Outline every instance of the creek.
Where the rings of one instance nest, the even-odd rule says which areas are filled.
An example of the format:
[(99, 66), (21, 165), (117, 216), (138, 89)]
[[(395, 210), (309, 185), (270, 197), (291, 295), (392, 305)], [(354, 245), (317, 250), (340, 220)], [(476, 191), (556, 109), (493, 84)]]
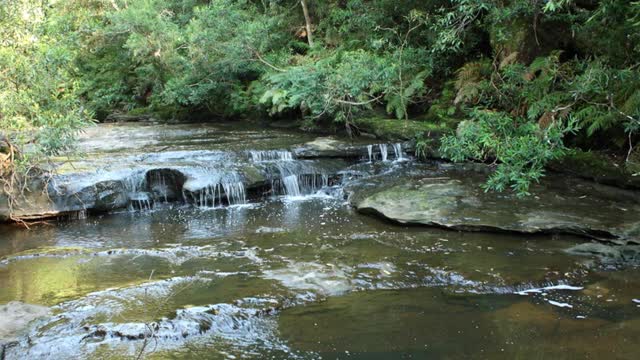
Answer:
[[(351, 200), (367, 189), (408, 183), (408, 179), (441, 179), (443, 165), (414, 162), (409, 145), (371, 140), (318, 139), (314, 135), (271, 129), (247, 129), (239, 125), (100, 125), (84, 135), (80, 145), (84, 155), (61, 167), (54, 184), (60, 192), (55, 209), (66, 212), (68, 220), (49, 226), (36, 226), (28, 231), (0, 224), (0, 314), (28, 314), (1, 317), (0, 339), (5, 359), (127, 358), (140, 356), (155, 359), (250, 359), (551, 358), (555, 359), (600, 358), (638, 359), (640, 341), (640, 272), (637, 246), (607, 248), (611, 255), (574, 251), (582, 246), (606, 246), (584, 235), (553, 232), (480, 231), (470, 232), (397, 223), (358, 212)], [(631, 202), (623, 211), (635, 211)], [(21, 324), (32, 313), (32, 322)]]

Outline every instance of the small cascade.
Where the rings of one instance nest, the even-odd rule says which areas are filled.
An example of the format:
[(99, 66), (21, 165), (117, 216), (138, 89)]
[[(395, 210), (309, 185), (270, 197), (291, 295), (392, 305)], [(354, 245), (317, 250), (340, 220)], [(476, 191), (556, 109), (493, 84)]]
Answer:
[(89, 212), (85, 209), (80, 210), (67, 213), (66, 218), (69, 220), (83, 220), (87, 219), (88, 213)]
[[(398, 162), (406, 160), (402, 147), (402, 143), (391, 144), (394, 153), (395, 159)], [(384, 162), (389, 161), (389, 144), (377, 144), (380, 154), (380, 160)], [(374, 153), (374, 145), (367, 145), (368, 159), (369, 159), (368, 163), (371, 163), (377, 159), (377, 153)]]
[(274, 174), (272, 178), (272, 190), (273, 194), (294, 197), (298, 197), (306, 195), (314, 194), (323, 188), (328, 186), (329, 180), (328, 175), (320, 171), (308, 163), (300, 161), (294, 161), (290, 162), (282, 162), (276, 163)]
[(246, 197), (246, 193), (244, 185), (240, 180), (236, 182), (223, 182), (222, 186), (226, 195), (229, 205), (242, 205), (247, 203)]
[(323, 174), (300, 174), (296, 175), (290, 175), (279, 178), (272, 181), (272, 189), (274, 194), (278, 195), (282, 195), (290, 197), (299, 197), (316, 193), (323, 188), (328, 187), (328, 176)]
[(295, 160), (291, 152), (284, 150), (271, 150), (259, 151), (256, 150), (248, 152), (253, 163), (263, 163), (265, 171), (270, 175), (272, 186), (272, 193), (276, 195), (281, 195), (293, 197), (298, 197), (315, 193), (322, 188), (328, 186), (328, 176), (317, 169), (307, 161), (301, 161)]
[(146, 185), (146, 181), (145, 177), (143, 173), (137, 173), (123, 179), (122, 181), (126, 190), (131, 194), (134, 194), (143, 191)]
[(283, 161), (293, 161), (293, 155), (290, 151), (284, 150), (252, 150), (248, 152), (250, 157), (253, 162)]
[(135, 194), (130, 194), (130, 198), (128, 208), (129, 211), (148, 211), (153, 209), (153, 203), (150, 197), (147, 193), (133, 193)]
[(288, 175), (290, 176), (286, 176), (281, 179), (282, 185), (285, 191), (284, 192), (286, 195), (291, 196), (297, 197), (301, 196), (301, 191), (297, 175)]
[(150, 196), (147, 192), (147, 180), (144, 172), (138, 172), (140, 173), (135, 173), (122, 180), (129, 197), (128, 210), (132, 212), (135, 211), (140, 211), (151, 210), (153, 207), (153, 203)]
[(396, 157), (396, 161), (404, 161), (404, 155), (402, 149), (402, 144), (398, 143), (392, 145)]
[(154, 172), (151, 176), (150, 187), (153, 193), (159, 195), (160, 198), (164, 200), (164, 204), (168, 202), (168, 195), (171, 190), (167, 184), (167, 181), (163, 173), (159, 172)]
[(219, 207), (223, 206), (223, 188), (220, 183), (215, 183), (217, 184), (208, 185), (195, 196), (194, 197), (193, 201), (198, 207), (205, 208), (212, 208)]
[(388, 152), (387, 145), (385, 144), (379, 144), (380, 154), (381, 152), (381, 158), (383, 162), (389, 161), (388, 160)]
[(247, 203), (245, 185), (237, 174), (233, 173), (220, 176), (215, 176), (212, 182), (202, 186), (199, 190), (183, 191), (183, 199), (185, 203), (192, 203), (201, 208), (213, 208), (222, 207), (226, 205), (241, 205)]

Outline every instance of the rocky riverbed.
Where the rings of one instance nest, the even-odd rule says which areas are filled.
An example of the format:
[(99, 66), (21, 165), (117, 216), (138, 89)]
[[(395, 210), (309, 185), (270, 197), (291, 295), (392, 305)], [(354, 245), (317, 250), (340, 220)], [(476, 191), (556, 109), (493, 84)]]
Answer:
[(521, 200), (509, 194), (486, 193), (479, 187), (490, 170), (483, 166), (414, 162), (410, 144), (324, 137), (272, 129), (244, 129), (239, 125), (124, 125), (99, 126), (86, 133), (81, 144), (83, 155), (59, 167), (46, 202), (22, 209), (25, 218), (43, 215), (68, 218), (51, 226), (34, 226), (30, 231), (0, 224), (0, 311), (25, 315), (2, 317), (0, 336), (3, 354), (7, 359), (125, 358), (129, 357), (234, 359), (411, 358), (452, 356), (464, 358), (527, 358), (533, 353), (552, 358), (610, 357), (635, 360), (640, 339), (640, 246), (638, 242), (638, 193), (554, 174), (533, 188), (533, 197)]

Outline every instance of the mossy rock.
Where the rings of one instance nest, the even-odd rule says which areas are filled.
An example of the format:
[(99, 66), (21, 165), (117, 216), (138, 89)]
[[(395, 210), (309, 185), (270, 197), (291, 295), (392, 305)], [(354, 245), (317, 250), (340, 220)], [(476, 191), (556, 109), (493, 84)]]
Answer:
[(609, 158), (605, 155), (595, 152), (576, 150), (562, 159), (552, 162), (548, 167), (555, 171), (570, 174), (604, 184), (633, 189), (640, 189), (640, 176), (633, 172), (633, 167), (629, 167), (624, 164), (617, 164), (613, 159)]
[(361, 131), (373, 134), (378, 138), (391, 141), (400, 141), (413, 139), (420, 136), (425, 137), (432, 137), (437, 138), (446, 133), (451, 132), (451, 128), (445, 124), (410, 120), (389, 119), (372, 117), (373, 118), (362, 118), (355, 120), (355, 124), (359, 127)]
[[(355, 195), (350, 197), (350, 201), (361, 213), (372, 214), (402, 224), (432, 226), (464, 231), (514, 232), (526, 234), (551, 233), (579, 235), (615, 244), (639, 243), (637, 233), (640, 208), (633, 191), (622, 190), (625, 194), (610, 193), (609, 189), (619, 190), (578, 179), (555, 175), (548, 176), (530, 189), (536, 197), (520, 198), (513, 194), (486, 192), (479, 186), (486, 181), (486, 176), (468, 171), (446, 170), (436, 173), (426, 171), (422, 177), (417, 175), (398, 184), (393, 174), (377, 179), (375, 185), (362, 187), (367, 194), (358, 196), (359, 188), (353, 188)], [(610, 197), (617, 197), (619, 201), (612, 201)], [(385, 178), (391, 179), (386, 183)]]
[(247, 189), (253, 189), (258, 188), (267, 184), (267, 180), (263, 173), (254, 166), (250, 165), (246, 165), (242, 167), (242, 173), (245, 179)]

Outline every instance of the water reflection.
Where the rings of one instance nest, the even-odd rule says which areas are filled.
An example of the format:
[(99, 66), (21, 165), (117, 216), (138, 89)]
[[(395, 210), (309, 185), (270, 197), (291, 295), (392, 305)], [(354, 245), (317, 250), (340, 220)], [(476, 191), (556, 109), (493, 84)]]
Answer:
[[(364, 359), (409, 357), (498, 358), (526, 357), (538, 350), (550, 358), (584, 357), (588, 354), (603, 355), (613, 346), (618, 358), (632, 358), (639, 332), (640, 317), (633, 299), (639, 298), (640, 270), (631, 266), (615, 272), (607, 271), (596, 258), (568, 254), (565, 250), (585, 241), (574, 237), (528, 236), (458, 232), (391, 225), (355, 213), (338, 198), (315, 197), (299, 200), (276, 197), (256, 205), (206, 210), (189, 207), (160, 207), (148, 213), (120, 213), (28, 231), (4, 227), (0, 247), (0, 304), (15, 300), (54, 307), (56, 314), (33, 327), (31, 345), (25, 340), (8, 358), (17, 358), (24, 350), (37, 357), (63, 357), (60, 348), (82, 357), (98, 357), (106, 353), (125, 356), (141, 346), (140, 328), (153, 321), (162, 328), (154, 353), (156, 357), (249, 358), (275, 357), (330, 358), (345, 356)], [(188, 280), (173, 291), (176, 279)], [(568, 345), (564, 348), (551, 346), (558, 340)], [(572, 308), (560, 308), (554, 304), (570, 304)]]

